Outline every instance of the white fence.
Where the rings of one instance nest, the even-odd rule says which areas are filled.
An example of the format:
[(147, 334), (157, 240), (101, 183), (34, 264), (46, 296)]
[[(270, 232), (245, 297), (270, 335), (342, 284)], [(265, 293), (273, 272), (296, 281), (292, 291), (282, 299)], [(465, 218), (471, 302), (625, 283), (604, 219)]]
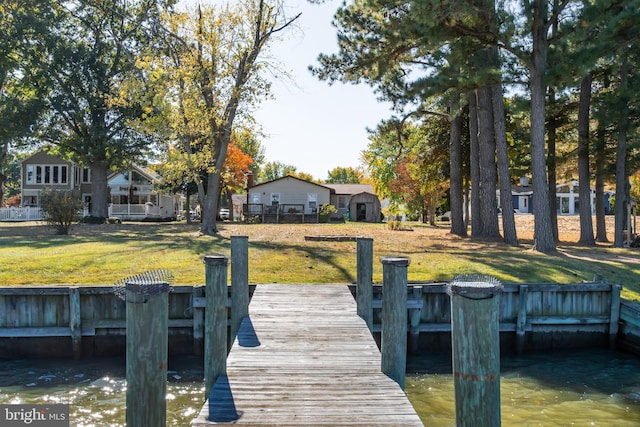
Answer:
[(37, 207), (10, 207), (6, 208), (0, 208), (0, 221), (35, 221), (43, 219), (42, 214), (42, 209)]

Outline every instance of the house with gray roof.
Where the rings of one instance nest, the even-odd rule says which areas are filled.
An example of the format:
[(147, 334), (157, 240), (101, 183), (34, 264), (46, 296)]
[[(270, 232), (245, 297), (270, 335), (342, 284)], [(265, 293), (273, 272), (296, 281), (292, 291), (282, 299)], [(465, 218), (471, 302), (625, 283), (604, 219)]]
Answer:
[(336, 219), (369, 222), (380, 222), (380, 202), (375, 194), (371, 185), (365, 184), (319, 184), (292, 176), (286, 176), (270, 181), (248, 187), (247, 202), (243, 207), (243, 216), (247, 219), (257, 220), (262, 222), (279, 223), (285, 222), (314, 223), (319, 222), (321, 205), (333, 204), (339, 212), (331, 216), (332, 221)]

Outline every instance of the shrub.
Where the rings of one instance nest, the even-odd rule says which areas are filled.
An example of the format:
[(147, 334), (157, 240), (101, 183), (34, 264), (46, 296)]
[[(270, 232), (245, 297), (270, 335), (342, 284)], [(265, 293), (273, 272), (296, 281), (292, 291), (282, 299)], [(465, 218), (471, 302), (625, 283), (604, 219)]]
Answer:
[(401, 228), (401, 221), (396, 220), (394, 219), (390, 219), (392, 220), (388, 220), (387, 225), (388, 229), (395, 231), (400, 230)]
[(6, 206), (11, 207), (19, 207), (21, 204), (21, 198), (20, 194), (16, 194), (16, 195), (9, 197), (6, 203)]
[(333, 205), (329, 204), (323, 204), (320, 206), (319, 217), (319, 222), (323, 223), (327, 223), (329, 220), (330, 215), (338, 212), (337, 208)]
[(107, 218), (94, 216), (89, 215), (82, 218), (80, 222), (87, 224), (104, 224), (107, 220)]
[(68, 190), (57, 190), (47, 189), (42, 192), (40, 204), (42, 208), (45, 220), (52, 228), (56, 229), (57, 234), (64, 235), (68, 234), (73, 224), (78, 222), (80, 218), (80, 214), (83, 204), (79, 197), (75, 192)]

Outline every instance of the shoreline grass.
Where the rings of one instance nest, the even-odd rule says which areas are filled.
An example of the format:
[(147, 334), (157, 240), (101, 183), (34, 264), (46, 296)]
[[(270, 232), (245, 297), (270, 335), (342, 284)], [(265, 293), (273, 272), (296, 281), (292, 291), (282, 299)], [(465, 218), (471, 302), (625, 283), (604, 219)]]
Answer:
[(382, 267), (378, 258), (389, 255), (409, 256), (408, 281), (413, 282), (447, 281), (462, 273), (489, 274), (503, 282), (524, 283), (575, 283), (592, 280), (596, 274), (609, 282), (623, 284), (623, 298), (640, 300), (640, 262), (637, 248), (613, 248), (609, 245), (583, 247), (571, 242), (560, 243), (556, 254), (542, 254), (531, 250), (531, 237), (521, 230), (521, 246), (511, 247), (497, 241), (483, 241), (450, 235), (446, 226), (436, 227), (411, 222), (411, 231), (391, 231), (383, 224), (367, 224), (363, 223), (296, 225), (221, 223), (219, 236), (200, 236), (198, 224), (174, 223), (126, 223), (120, 224), (92, 225), (76, 225), (69, 236), (57, 236), (46, 225), (39, 223), (0, 223), (0, 286), (32, 286), (66, 284), (89, 285), (110, 285), (124, 278), (154, 269), (163, 269), (172, 273), (175, 285), (204, 283), (204, 266), (201, 257), (213, 253), (230, 254), (230, 237), (234, 235), (249, 236), (249, 279), (251, 283), (353, 283), (356, 279), (356, 242), (306, 241), (303, 236), (361, 236), (374, 238), (374, 282), (382, 282)]

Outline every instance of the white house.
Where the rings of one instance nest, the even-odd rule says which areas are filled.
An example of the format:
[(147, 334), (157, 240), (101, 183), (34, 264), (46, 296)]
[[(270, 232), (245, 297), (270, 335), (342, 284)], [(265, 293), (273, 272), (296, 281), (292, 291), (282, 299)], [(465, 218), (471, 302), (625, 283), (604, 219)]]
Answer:
[(161, 177), (150, 170), (134, 165), (125, 172), (112, 173), (108, 178), (108, 184), (110, 192), (110, 216), (126, 220), (169, 220), (176, 219), (182, 211), (183, 196), (179, 194), (174, 195), (160, 190)]
[(245, 218), (258, 218), (263, 222), (318, 222), (319, 209), (321, 205), (330, 203), (331, 189), (325, 186), (291, 176), (281, 178), (248, 187), (247, 203), (244, 207), (243, 211)]
[[(40, 196), (43, 189), (71, 190), (76, 191), (88, 208), (91, 202), (91, 169), (74, 164), (44, 150), (41, 150), (21, 161), (21, 192), (22, 208), (9, 212), (10, 217), (5, 218), (4, 212), (0, 212), (0, 220), (41, 220), (40, 203)], [(110, 197), (109, 215), (127, 220), (174, 220), (182, 211), (183, 196), (180, 194), (174, 195), (160, 189), (161, 179), (158, 175), (147, 169), (134, 165), (127, 172), (112, 173), (108, 178)]]
[[(560, 215), (577, 215), (579, 212), (579, 182), (574, 180), (556, 185), (556, 201), (557, 213)], [(520, 181), (520, 185), (512, 187), (511, 193), (514, 209), (519, 213), (534, 213), (533, 198), (533, 188), (529, 184), (529, 180), (524, 176)], [(609, 191), (605, 193), (605, 212), (610, 214), (610, 198), (614, 193)], [(595, 214), (595, 189), (590, 187), (591, 209), (593, 214)], [(499, 201), (499, 189), (497, 193)]]

